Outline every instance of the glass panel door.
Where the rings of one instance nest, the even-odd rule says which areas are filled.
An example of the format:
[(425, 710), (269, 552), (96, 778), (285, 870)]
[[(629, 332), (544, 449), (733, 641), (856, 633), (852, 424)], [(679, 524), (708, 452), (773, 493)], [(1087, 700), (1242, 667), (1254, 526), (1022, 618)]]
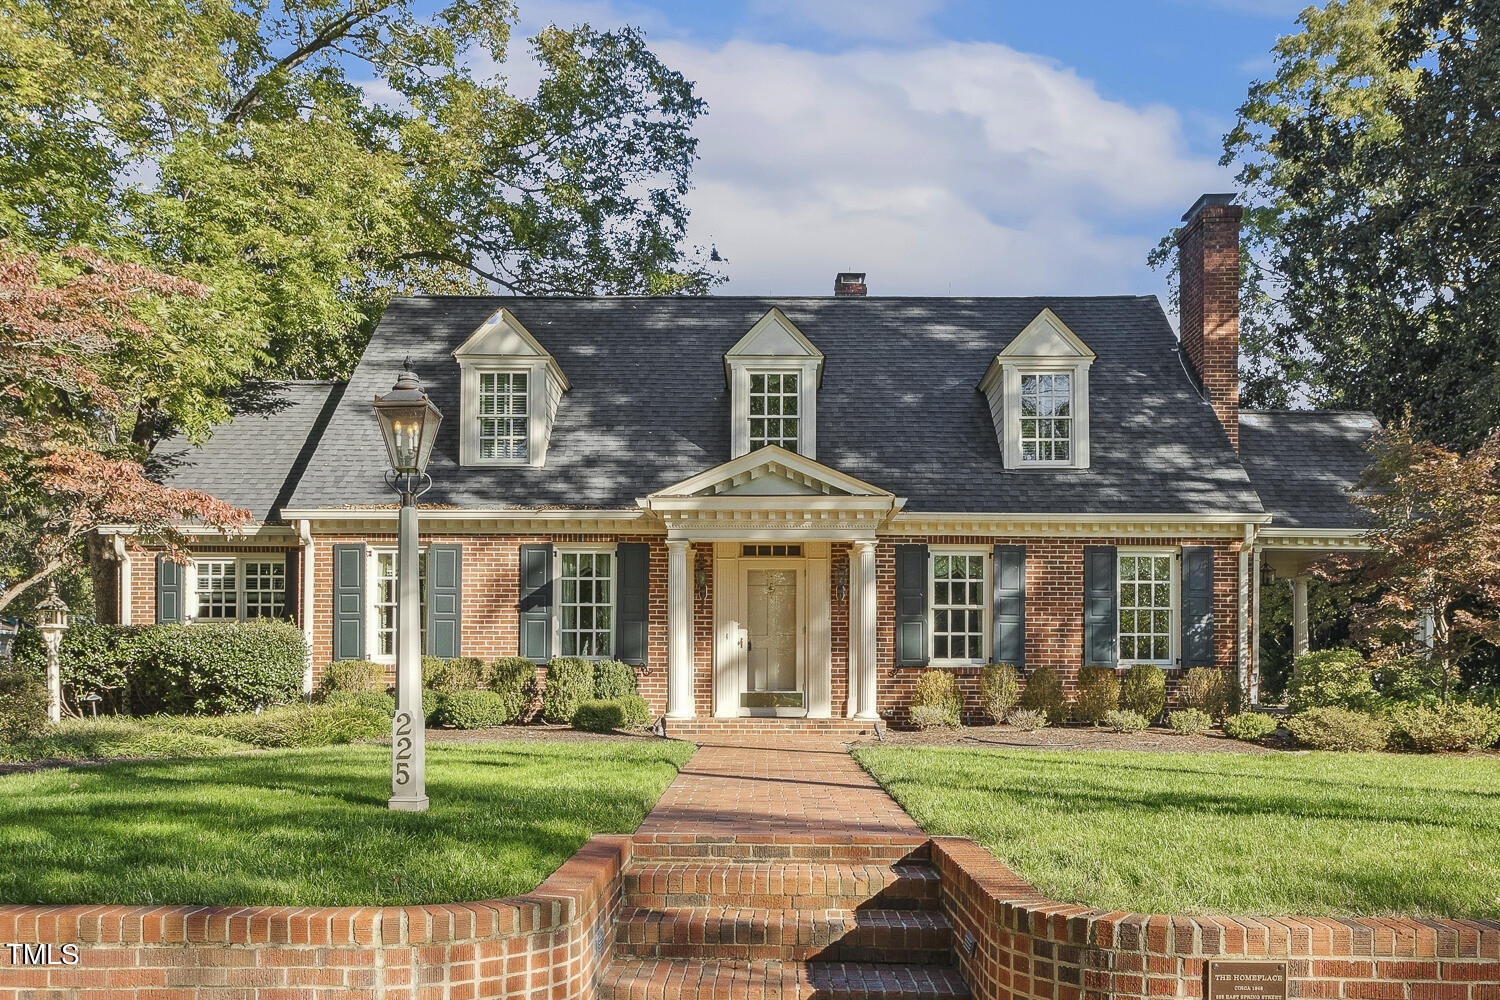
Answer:
[(746, 602), (746, 691), (742, 700), (742, 707), (753, 710), (803, 709), (804, 703), (798, 676), (799, 629), (798, 624), (798, 573), (791, 569), (750, 569), (745, 572)]

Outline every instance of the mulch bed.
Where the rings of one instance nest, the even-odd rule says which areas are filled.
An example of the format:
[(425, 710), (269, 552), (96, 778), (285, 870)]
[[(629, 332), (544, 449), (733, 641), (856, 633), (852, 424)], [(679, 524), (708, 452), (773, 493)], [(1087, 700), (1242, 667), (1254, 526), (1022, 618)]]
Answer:
[(1085, 727), (1050, 727), (1032, 733), (1008, 726), (985, 726), (954, 729), (912, 730), (885, 729), (883, 741), (871, 736), (855, 741), (854, 745), (881, 746), (941, 746), (1033, 750), (1037, 749), (1134, 751), (1143, 752), (1189, 752), (1263, 754), (1282, 752), (1278, 746), (1247, 743), (1217, 733), (1194, 736), (1181, 735), (1167, 728), (1152, 728), (1139, 733), (1115, 733), (1103, 728)]

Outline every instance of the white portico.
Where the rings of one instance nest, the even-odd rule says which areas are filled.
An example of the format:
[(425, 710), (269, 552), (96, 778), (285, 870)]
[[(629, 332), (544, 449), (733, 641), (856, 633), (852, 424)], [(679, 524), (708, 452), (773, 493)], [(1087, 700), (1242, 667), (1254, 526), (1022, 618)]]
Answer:
[[(668, 718), (776, 716), (877, 719), (875, 533), (904, 505), (904, 499), (781, 447), (770, 444), (639, 500), (640, 506), (661, 520), (668, 534)], [(713, 624), (711, 705), (694, 701), (693, 631), (694, 543), (712, 547)], [(833, 629), (837, 611), (847, 612), (848, 697), (836, 706), (833, 700)], [(847, 574), (834, 575), (834, 548), (850, 546)]]

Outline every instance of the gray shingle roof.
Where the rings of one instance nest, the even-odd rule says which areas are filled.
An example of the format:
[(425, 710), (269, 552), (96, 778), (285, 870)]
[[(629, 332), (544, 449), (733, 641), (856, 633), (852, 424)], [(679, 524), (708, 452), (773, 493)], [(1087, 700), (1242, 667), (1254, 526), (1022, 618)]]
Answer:
[[(712, 297), (642, 298), (415, 297), (394, 299), (380, 322), (287, 507), (308, 508), (391, 503), (382, 475), (385, 454), (370, 404), (374, 394), (387, 391), (407, 356), (446, 418), (429, 469), (435, 485), (426, 502), (464, 506), (633, 507), (636, 499), (729, 459), (729, 402), (721, 357), (768, 309), (778, 306), (827, 357), (818, 402), (818, 461), (908, 498), (907, 511), (1025, 513), (1260, 513), (1261, 505), (1222, 429), (1182, 368), (1172, 331), (1155, 297), (917, 298), (782, 298)], [(1075, 471), (1006, 471), (979, 381), (993, 357), (1045, 307), (1050, 307), (1099, 356), (1091, 371), (1091, 469)], [(450, 353), (499, 307), (506, 306), (555, 357), (573, 384), (560, 405), (545, 468), (464, 469), (458, 466), (459, 367)]]
[(215, 428), (211, 438), (197, 446), (182, 436), (165, 439), (152, 451), (152, 470), (157, 479), (169, 485), (206, 491), (222, 500), (250, 510), (254, 521), (275, 521), (302, 473), (317, 437), (337, 401), (343, 383), (302, 381), (269, 384), (232, 420)]
[(1380, 427), (1372, 413), (1345, 411), (1242, 410), (1240, 428), (1240, 457), (1268, 512), (1274, 514), (1274, 527), (1311, 528), (1351, 528), (1360, 526), (1362, 510), (1350, 501), (1347, 490), (1356, 486), (1370, 459), (1364, 445)]

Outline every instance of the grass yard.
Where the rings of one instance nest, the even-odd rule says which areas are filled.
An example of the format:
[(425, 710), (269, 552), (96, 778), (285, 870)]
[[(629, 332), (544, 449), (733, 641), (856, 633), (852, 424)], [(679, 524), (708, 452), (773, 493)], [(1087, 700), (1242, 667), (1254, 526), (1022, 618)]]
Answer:
[(1115, 910), (1158, 912), (1336, 915), (1415, 915), (1500, 918), (1500, 758), (1317, 753), (1263, 755), (860, 748), (855, 756), (929, 834), (971, 836), (1053, 898)]
[(421, 814), (388, 812), (390, 749), (382, 746), (356, 745), (190, 760), (138, 762), (0, 776), (0, 903), (395, 905), (475, 900), (530, 892), (593, 834), (633, 832), (695, 748), (683, 742), (633, 742), (508, 742), (429, 745), (427, 779), (431, 810)]

